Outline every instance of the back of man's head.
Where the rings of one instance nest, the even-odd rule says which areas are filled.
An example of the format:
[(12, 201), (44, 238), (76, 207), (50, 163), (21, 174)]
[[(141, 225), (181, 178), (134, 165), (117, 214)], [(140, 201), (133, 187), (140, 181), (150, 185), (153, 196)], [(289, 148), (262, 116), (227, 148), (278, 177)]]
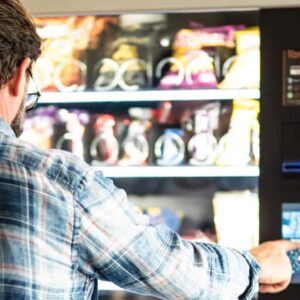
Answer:
[(34, 61), (37, 59), (40, 54), (41, 41), (36, 32), (33, 20), (23, 7), (19, 0), (0, 0), (0, 89), (14, 76), (16, 69), (21, 63), (27, 57)]

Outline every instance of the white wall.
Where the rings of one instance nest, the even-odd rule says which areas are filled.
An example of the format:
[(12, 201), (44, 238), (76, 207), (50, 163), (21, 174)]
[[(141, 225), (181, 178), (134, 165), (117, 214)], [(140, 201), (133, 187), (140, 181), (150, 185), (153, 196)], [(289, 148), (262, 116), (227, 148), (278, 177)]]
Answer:
[(155, 11), (160, 10), (164, 11), (185, 10), (195, 10), (223, 8), (248, 8), (271, 7), (283, 7), (300, 6), (300, 0), (187, 0), (189, 1), (181, 0), (129, 0), (125, 1), (119, 0), (22, 0), (27, 8), (34, 14), (52, 14), (77, 13), (115, 13), (120, 12)]

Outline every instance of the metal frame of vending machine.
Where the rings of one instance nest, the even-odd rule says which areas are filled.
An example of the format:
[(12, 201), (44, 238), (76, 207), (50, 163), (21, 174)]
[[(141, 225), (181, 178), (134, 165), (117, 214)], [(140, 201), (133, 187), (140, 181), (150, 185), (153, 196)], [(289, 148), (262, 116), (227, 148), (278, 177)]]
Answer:
[[(296, 240), (300, 240), (300, 33), (300, 7), (291, 9), (263, 9), (260, 16), (261, 38), (261, 124), (261, 155), (259, 192), (260, 196), (260, 236), (261, 242), (281, 238)], [(300, 299), (300, 274), (294, 274), (292, 283), (284, 292), (277, 294), (260, 295), (260, 299), (265, 300), (272, 299), (289, 300)]]

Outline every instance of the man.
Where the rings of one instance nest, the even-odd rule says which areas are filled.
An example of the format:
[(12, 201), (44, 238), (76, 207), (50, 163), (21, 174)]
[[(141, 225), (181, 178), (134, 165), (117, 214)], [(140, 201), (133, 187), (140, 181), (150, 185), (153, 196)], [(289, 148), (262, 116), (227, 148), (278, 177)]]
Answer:
[(151, 294), (161, 298), (172, 299), (251, 299), (260, 282), (260, 292), (278, 292), (286, 288), (290, 281), (291, 267), (286, 252), (299, 245), (286, 241), (267, 242), (249, 252), (241, 252), (206, 243), (193, 243), (184, 240), (165, 226), (151, 226), (147, 218), (135, 212), (129, 205), (124, 191), (116, 188), (110, 180), (95, 172), (83, 162), (69, 153), (57, 151), (43, 151), (15, 138), (21, 133), (25, 109), (31, 108), (38, 98), (38, 91), (27, 94), (28, 85), (31, 78), (31, 65), (40, 55), (40, 42), (31, 19), (26, 13), (18, 0), (0, 0), (0, 266), (0, 299), (77, 299), (88, 299), (97, 294), (97, 279), (109, 280), (126, 289), (143, 294)]

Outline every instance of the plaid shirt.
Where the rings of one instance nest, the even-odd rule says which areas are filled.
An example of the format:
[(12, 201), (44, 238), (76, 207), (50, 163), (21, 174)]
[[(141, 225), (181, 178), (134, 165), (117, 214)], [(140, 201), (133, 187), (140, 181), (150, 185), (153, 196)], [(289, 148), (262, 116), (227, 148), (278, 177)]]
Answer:
[(54, 150), (42, 151), (16, 138), (8, 125), (0, 118), (0, 298), (5, 300), (32, 299), (58, 300), (63, 299), (91, 299), (98, 279), (110, 281), (128, 290), (143, 294), (149, 294), (166, 299), (205, 299), (210, 300), (251, 299), (256, 290), (259, 267), (249, 254), (206, 243), (195, 243), (183, 240), (174, 232), (162, 225), (152, 226), (149, 222), (148, 218), (138, 213), (129, 205), (125, 192), (115, 187), (110, 179), (95, 171), (79, 159), (69, 153)]

